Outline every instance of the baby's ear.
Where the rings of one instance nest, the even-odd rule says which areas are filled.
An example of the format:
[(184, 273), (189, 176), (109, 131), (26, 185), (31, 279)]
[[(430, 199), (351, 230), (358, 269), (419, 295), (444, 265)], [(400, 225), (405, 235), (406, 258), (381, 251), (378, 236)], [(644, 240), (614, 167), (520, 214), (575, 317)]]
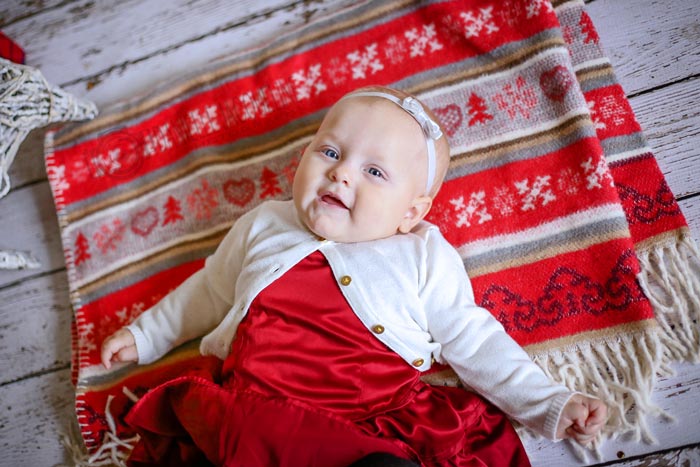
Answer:
[(411, 205), (404, 215), (398, 228), (398, 231), (402, 233), (408, 233), (427, 215), (432, 205), (432, 198), (428, 196), (422, 196), (414, 199)]

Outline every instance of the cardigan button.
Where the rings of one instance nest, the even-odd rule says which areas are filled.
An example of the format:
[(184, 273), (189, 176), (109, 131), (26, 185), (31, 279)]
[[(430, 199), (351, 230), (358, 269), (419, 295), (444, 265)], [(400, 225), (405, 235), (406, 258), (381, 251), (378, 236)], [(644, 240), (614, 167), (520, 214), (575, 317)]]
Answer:
[(374, 333), (378, 334), (382, 334), (385, 330), (384, 326), (383, 326), (379, 324), (375, 325), (371, 328)]
[(415, 367), (421, 367), (424, 363), (424, 359), (420, 358), (413, 360), (412, 365)]
[(350, 276), (345, 275), (340, 278), (340, 283), (344, 286), (348, 286), (351, 282), (352, 280)]

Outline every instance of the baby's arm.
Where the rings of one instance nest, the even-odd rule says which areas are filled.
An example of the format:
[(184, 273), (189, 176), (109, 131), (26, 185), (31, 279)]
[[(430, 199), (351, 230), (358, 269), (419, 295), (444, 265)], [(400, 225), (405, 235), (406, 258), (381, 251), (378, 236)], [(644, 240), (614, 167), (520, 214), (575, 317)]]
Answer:
[(435, 341), (441, 344), (439, 359), (450, 364), (465, 384), (492, 402), (507, 414), (543, 436), (557, 440), (558, 428), (566, 406), (570, 411), (574, 406), (569, 401), (576, 395), (564, 386), (551, 381), (539, 366), (534, 363), (523, 349), (505, 331), (502, 325), (486, 310), (475, 304), (470, 282), (458, 253), (441, 237), (435, 237), (427, 246), (430, 253), (426, 262), (426, 278), (421, 295), (425, 302), (429, 330)]
[(574, 394), (566, 405), (562, 411), (557, 428), (557, 438), (561, 439), (568, 438), (572, 438), (582, 445), (586, 445), (595, 438), (602, 429), (607, 419), (607, 406), (600, 400), (580, 394)]
[(112, 361), (134, 361), (144, 365), (153, 362), (178, 345), (207, 333), (219, 324), (232, 305), (234, 299), (236, 282), (241, 270), (245, 251), (245, 243), (250, 223), (250, 216), (244, 216), (236, 223), (223, 240), (214, 254), (207, 258), (205, 266), (190, 277), (153, 307), (142, 314), (130, 325), (119, 330), (104, 341), (101, 353), (101, 359), (104, 366), (110, 369)]

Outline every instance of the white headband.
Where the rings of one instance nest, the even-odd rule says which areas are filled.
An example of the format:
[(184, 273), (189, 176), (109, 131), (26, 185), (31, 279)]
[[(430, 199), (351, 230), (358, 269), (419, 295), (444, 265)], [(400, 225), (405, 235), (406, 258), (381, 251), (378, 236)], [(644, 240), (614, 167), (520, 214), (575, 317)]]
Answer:
[(408, 97), (401, 99), (391, 94), (377, 91), (363, 91), (345, 95), (342, 99), (354, 97), (380, 97), (392, 101), (412, 116), (418, 122), (422, 129), (426, 139), (428, 162), (427, 173), (426, 194), (429, 193), (434, 181), (436, 166), (435, 141), (443, 135), (439, 125), (431, 119), (419, 101), (412, 97)]

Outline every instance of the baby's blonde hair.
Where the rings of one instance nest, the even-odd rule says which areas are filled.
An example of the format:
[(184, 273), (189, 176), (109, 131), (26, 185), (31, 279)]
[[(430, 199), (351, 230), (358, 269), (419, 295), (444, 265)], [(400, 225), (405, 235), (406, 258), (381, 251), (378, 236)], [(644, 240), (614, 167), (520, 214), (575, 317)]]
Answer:
[(450, 149), (445, 130), (440, 121), (431, 109), (423, 103), (420, 99), (413, 95), (404, 91), (383, 86), (373, 85), (357, 89), (347, 94), (349, 96), (356, 93), (365, 92), (377, 92), (386, 93), (402, 100), (408, 97), (412, 97), (418, 101), (431, 119), (439, 125), (443, 135), (435, 141), (435, 175), (428, 195), (432, 198), (436, 196), (443, 182), (449, 166), (450, 158)]

